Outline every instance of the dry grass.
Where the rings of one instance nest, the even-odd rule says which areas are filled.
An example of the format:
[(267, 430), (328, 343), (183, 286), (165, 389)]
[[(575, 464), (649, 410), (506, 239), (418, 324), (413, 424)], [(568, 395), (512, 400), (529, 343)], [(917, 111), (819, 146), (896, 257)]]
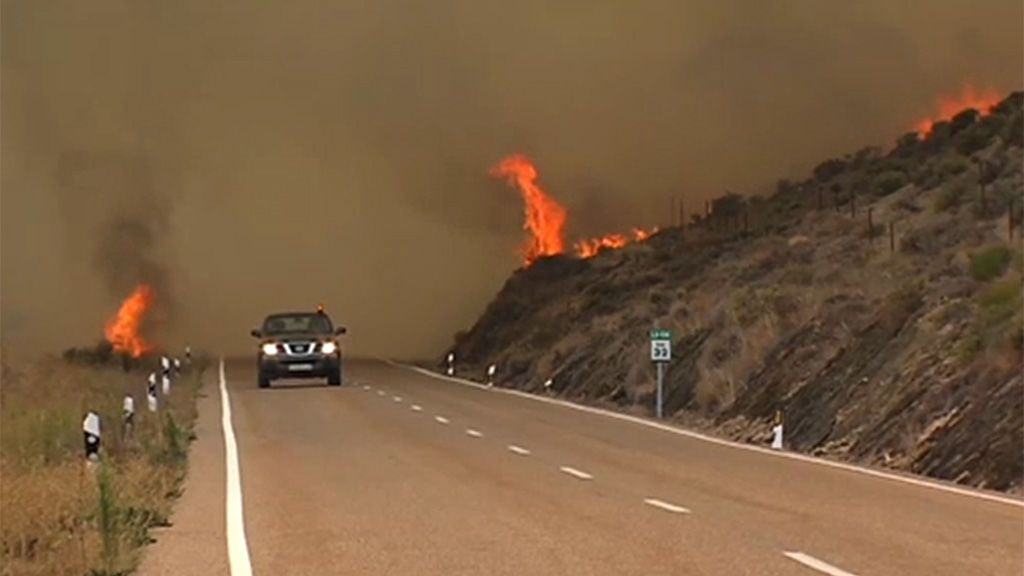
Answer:
[[(185, 471), (185, 456), (195, 416), (195, 400), (202, 374), (201, 363), (180, 376), (157, 415), (145, 411), (145, 379), (148, 371), (125, 372), (119, 368), (75, 366), (51, 357), (17, 369), (5, 363), (0, 394), (0, 538), (3, 575), (103, 575), (126, 574), (135, 566), (140, 548), (148, 541), (148, 529), (167, 522), (172, 498), (176, 495)], [(82, 420), (88, 409), (99, 413), (102, 421), (103, 447), (101, 463), (86, 463), (83, 458)], [(127, 436), (121, 429), (121, 404), (126, 392), (135, 396), (136, 428)]]

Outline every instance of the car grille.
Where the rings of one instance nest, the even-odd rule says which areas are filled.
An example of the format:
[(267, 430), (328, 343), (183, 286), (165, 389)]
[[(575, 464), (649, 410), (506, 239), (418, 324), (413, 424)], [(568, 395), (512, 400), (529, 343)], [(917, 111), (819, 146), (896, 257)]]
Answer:
[(300, 342), (284, 342), (282, 345), (286, 354), (292, 356), (302, 356), (312, 354), (315, 352), (316, 346), (316, 342), (306, 341)]

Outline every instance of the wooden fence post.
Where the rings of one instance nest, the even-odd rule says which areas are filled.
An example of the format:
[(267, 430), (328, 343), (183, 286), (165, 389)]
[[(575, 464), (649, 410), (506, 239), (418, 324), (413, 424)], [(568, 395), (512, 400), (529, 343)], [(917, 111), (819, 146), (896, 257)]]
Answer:
[(1014, 213), (1014, 200), (1012, 196), (1008, 202), (1008, 240), (1013, 241), (1015, 220)]
[(867, 215), (868, 227), (868, 232), (869, 244), (873, 245), (873, 237), (874, 235), (872, 213), (873, 215), (873, 207), (868, 207)]

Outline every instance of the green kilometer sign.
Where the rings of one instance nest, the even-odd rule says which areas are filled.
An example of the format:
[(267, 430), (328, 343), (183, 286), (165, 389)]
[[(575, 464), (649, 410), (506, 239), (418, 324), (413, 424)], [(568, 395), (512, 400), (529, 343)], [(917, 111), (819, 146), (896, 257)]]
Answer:
[(664, 380), (666, 368), (671, 361), (672, 355), (672, 336), (669, 330), (656, 329), (650, 331), (650, 349), (651, 361), (655, 364), (657, 371), (656, 416), (659, 419), (663, 418), (664, 392)]
[(651, 352), (651, 361), (661, 363), (669, 362), (671, 359), (671, 345), (672, 341), (671, 332), (667, 330), (653, 330), (650, 332)]

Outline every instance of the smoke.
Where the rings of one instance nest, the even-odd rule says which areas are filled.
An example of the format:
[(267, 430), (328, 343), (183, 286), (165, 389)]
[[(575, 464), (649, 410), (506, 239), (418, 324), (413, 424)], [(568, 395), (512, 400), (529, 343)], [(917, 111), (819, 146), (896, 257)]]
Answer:
[(165, 244), (173, 234), (170, 224), (171, 210), (170, 196), (158, 184), (153, 162), (142, 152), (103, 152), (83, 150), (64, 150), (57, 159), (55, 193), (62, 217), (61, 228), (66, 236), (66, 259), (89, 263), (106, 291), (109, 304), (118, 304), (140, 284), (148, 284), (155, 294), (155, 316), (158, 325), (146, 324), (147, 331), (168, 329), (173, 318), (174, 297), (169, 249)]
[(957, 3), (772, 3), (649, 0), (570, 2), (338, 2), (238, 3), (204, 0), (161, 2), (8, 0), (0, 20), (2, 179), (2, 317), (5, 339), (18, 318), (20, 334), (47, 348), (93, 339), (134, 280), (153, 281), (161, 304), (174, 303), (165, 340), (237, 352), (252, 349), (245, 335), (269, 311), (325, 305), (349, 331), (350, 351), (403, 356), (432, 354), (476, 317), (520, 259), (522, 203), (488, 175), (488, 168), (510, 153), (527, 154), (542, 174), (544, 187), (569, 208), (572, 239), (668, 223), (670, 198), (683, 196), (691, 213), (725, 189), (756, 194), (779, 178), (802, 174), (819, 161), (870, 144), (885, 144), (911, 128), (942, 94), (957, 93), (965, 82), (1006, 92), (1022, 85), (1020, 2), (982, 0), (966, 11)]

